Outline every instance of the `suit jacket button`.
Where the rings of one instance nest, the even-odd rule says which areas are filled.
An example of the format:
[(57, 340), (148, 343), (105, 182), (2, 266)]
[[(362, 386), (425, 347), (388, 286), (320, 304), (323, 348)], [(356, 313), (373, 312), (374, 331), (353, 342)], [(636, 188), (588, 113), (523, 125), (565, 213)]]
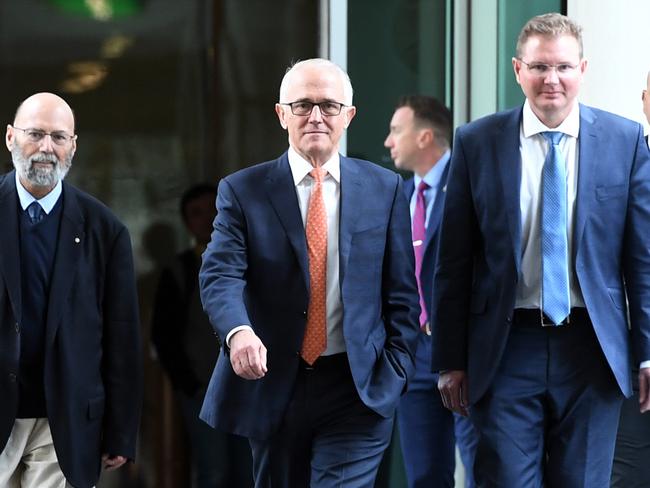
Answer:
[(16, 380), (16, 374), (12, 373), (9, 374), (9, 379), (11, 382), (15, 382)]
[(20, 333), (20, 327), (18, 323), (15, 323), (15, 329), (16, 333)]

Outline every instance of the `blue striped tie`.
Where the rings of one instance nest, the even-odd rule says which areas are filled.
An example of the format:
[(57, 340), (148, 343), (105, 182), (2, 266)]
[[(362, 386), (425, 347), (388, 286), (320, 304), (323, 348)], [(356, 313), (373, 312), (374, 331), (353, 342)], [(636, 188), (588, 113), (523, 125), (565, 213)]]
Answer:
[(542, 172), (542, 207), (541, 232), (542, 272), (543, 276), (542, 289), (542, 308), (547, 317), (558, 326), (570, 313), (570, 303), (568, 253), (567, 224), (567, 204), (566, 167), (564, 159), (558, 147), (565, 134), (559, 132), (544, 132), (543, 136), (549, 141), (549, 149)]

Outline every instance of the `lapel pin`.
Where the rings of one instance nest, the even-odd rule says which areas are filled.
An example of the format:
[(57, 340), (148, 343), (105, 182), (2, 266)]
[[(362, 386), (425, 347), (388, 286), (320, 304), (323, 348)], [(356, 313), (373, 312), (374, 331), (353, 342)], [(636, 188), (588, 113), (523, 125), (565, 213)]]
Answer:
[(75, 237), (74, 240), (74, 242), (78, 244), (79, 242), (80, 244), (80, 239), (79, 237)]

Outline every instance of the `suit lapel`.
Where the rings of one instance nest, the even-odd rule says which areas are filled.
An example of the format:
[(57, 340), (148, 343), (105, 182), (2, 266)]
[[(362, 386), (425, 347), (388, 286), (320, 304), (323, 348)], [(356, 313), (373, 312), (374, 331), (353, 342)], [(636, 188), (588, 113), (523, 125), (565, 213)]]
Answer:
[(20, 270), (19, 229), (18, 208), (18, 199), (15, 186), (15, 172), (12, 171), (4, 176), (0, 190), (0, 219), (4, 230), (0, 239), (0, 272), (3, 276), (16, 321), (20, 323), (22, 319), (22, 314)]
[(517, 272), (519, 276), (521, 256), (521, 222), (520, 199), (521, 174), (520, 131), (522, 108), (510, 111), (494, 136), (496, 144), (496, 162), (500, 176), (502, 187), (494, 190), (493, 196), (497, 198), (503, 198)]
[(364, 199), (363, 188), (358, 166), (356, 162), (348, 158), (340, 156), (340, 171), (341, 175), (340, 194), (339, 238), (340, 276), (340, 283), (344, 282), (351, 245), (352, 236), (356, 229), (356, 223), (359, 215), (363, 213)]
[(270, 169), (265, 182), (265, 186), (268, 197), (279, 219), (294, 250), (307, 287), (309, 286), (309, 270), (305, 232), (298, 201), (288, 160), (287, 152), (276, 161)]
[(442, 216), (444, 204), (444, 199), (446, 191), (447, 178), (449, 167), (449, 162), (448, 162), (441, 176), (436, 193), (435, 201), (433, 203), (426, 231), (425, 252), (429, 251), (429, 247), (438, 230)]
[(595, 114), (586, 106), (580, 104), (580, 126), (578, 144), (578, 156), (579, 160), (578, 169), (578, 183), (576, 199), (576, 211), (574, 235), (573, 255), (574, 261), (584, 232), (585, 224), (590, 211), (591, 196), (595, 193), (595, 184), (596, 166), (601, 144), (607, 144), (606, 138), (598, 135), (600, 131), (596, 121)]
[(47, 324), (46, 328), (47, 334), (47, 343), (51, 345), (61, 322), (61, 317), (73, 285), (77, 267), (82, 257), (82, 250), (85, 245), (84, 220), (75, 190), (64, 182), (62, 196), (63, 204), (61, 221), (52, 277), (50, 283), (50, 293), (48, 303)]

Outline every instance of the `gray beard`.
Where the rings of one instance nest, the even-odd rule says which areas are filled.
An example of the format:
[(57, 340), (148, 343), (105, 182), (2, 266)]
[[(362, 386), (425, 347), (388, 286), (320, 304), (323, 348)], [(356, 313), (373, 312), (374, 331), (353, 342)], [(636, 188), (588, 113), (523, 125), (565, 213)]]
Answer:
[[(64, 179), (70, 169), (72, 157), (69, 154), (62, 162), (52, 153), (37, 152), (28, 160), (19, 146), (15, 143), (11, 152), (14, 167), (18, 173), (19, 177), (38, 187), (52, 188), (60, 181)], [(51, 163), (51, 166), (41, 166), (35, 167), (33, 162), (46, 162)]]

